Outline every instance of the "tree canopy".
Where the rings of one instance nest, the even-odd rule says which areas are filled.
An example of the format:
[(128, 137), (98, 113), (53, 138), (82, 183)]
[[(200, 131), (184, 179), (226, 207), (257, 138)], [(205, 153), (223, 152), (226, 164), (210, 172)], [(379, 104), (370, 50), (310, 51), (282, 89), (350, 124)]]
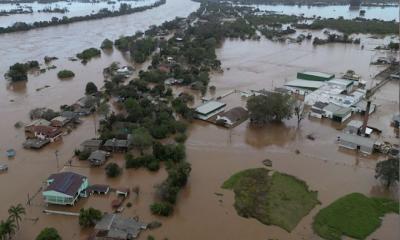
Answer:
[(97, 221), (99, 221), (102, 217), (102, 213), (98, 210), (91, 207), (87, 209), (82, 208), (80, 211), (79, 218), (79, 225), (83, 227), (91, 227), (95, 225)]
[(43, 229), (36, 238), (36, 240), (60, 240), (62, 239), (58, 232), (55, 228), (49, 227), (47, 227)]
[(98, 90), (96, 85), (92, 82), (88, 82), (85, 89), (85, 93), (89, 95), (92, 94), (96, 93)]
[(247, 107), (249, 111), (251, 122), (259, 124), (264, 124), (270, 121), (281, 121), (284, 119), (291, 119), (293, 112), (293, 102), (291, 96), (286, 94), (272, 93), (264, 95), (252, 96), (248, 99), (247, 103)]
[(390, 187), (394, 182), (399, 181), (399, 159), (398, 157), (396, 158), (391, 158), (387, 160), (377, 163), (375, 171), (375, 178), (379, 179), (383, 182), (385, 183), (386, 187)]

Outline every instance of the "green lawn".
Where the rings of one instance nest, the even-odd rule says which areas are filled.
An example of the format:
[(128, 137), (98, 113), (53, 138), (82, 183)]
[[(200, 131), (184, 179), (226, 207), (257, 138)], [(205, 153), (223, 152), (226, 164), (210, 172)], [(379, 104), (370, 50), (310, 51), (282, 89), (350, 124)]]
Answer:
[(261, 168), (255, 169), (248, 169), (233, 175), (228, 180), (223, 183), (222, 188), (234, 190), (235, 196), (235, 208), (239, 215), (247, 218), (252, 217), (267, 225), (276, 225), (290, 232), (295, 228), (299, 221), (313, 209), (316, 204), (320, 204), (317, 198), (317, 192), (308, 190), (306, 183), (292, 176), (276, 172), (273, 173), (266, 169)]
[(381, 225), (381, 217), (388, 213), (399, 213), (399, 203), (388, 199), (378, 198), (370, 198), (358, 193), (353, 193), (340, 198), (322, 210), (315, 216), (313, 226), (314, 231), (320, 236), (329, 240), (340, 240), (343, 235), (358, 239), (364, 239), (374, 231)]

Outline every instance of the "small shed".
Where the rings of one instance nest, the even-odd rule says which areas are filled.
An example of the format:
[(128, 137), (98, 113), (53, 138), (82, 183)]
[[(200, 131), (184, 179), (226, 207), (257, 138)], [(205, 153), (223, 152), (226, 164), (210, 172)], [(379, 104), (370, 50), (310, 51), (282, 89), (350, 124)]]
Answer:
[(108, 153), (104, 151), (100, 150), (96, 150), (91, 153), (88, 159), (88, 160), (92, 166), (100, 166), (104, 164), (108, 157)]
[(347, 125), (345, 129), (344, 130), (345, 133), (354, 134), (358, 135), (359, 134), (361, 129), (363, 125), (363, 122), (358, 120), (351, 120)]
[(87, 192), (90, 194), (104, 194), (102, 195), (108, 194), (108, 193), (110, 189), (109, 185), (97, 184), (93, 184), (95, 185), (91, 185), (87, 188)]
[(375, 148), (375, 146), (376, 140), (369, 138), (351, 134), (343, 133), (345, 134), (340, 134), (338, 137), (338, 141), (340, 146), (346, 148), (359, 151), (366, 154), (372, 154)]
[(351, 117), (352, 113), (351, 108), (341, 107), (333, 113), (332, 120), (336, 121), (341, 123), (344, 122)]

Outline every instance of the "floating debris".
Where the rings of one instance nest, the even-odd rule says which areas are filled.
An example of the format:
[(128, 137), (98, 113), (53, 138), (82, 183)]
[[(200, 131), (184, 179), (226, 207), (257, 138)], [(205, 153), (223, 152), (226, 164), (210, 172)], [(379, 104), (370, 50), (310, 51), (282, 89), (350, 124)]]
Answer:
[(15, 157), (16, 153), (17, 152), (13, 149), (9, 149), (5, 152), (7, 153), (7, 157), (10, 158)]
[(147, 225), (148, 229), (154, 229), (158, 228), (162, 226), (162, 223), (158, 221), (153, 221), (151, 222)]
[(0, 164), (0, 172), (3, 172), (8, 171), (8, 165), (4, 164)]
[(315, 136), (314, 138), (313, 134), (309, 134), (305, 137), (307, 137), (307, 139), (314, 141), (315, 140)]

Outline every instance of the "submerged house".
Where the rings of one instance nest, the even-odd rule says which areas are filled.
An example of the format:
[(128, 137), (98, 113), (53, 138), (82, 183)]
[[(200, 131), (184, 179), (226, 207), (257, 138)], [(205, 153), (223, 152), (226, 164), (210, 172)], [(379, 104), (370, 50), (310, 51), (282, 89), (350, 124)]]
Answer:
[(51, 123), (48, 121), (44, 119), (36, 119), (34, 120), (30, 123), (25, 126), (25, 132), (32, 133), (34, 132), (34, 127), (37, 126), (50, 126)]
[(92, 166), (100, 166), (104, 164), (109, 156), (109, 153), (106, 152), (101, 150), (96, 150), (92, 152), (88, 158), (88, 160)]
[(321, 119), (325, 114), (324, 108), (328, 105), (330, 104), (318, 101), (311, 107), (310, 114), (308, 114), (312, 117), (320, 118)]
[(348, 149), (357, 150), (363, 153), (368, 154), (372, 154), (375, 148), (375, 144), (376, 142), (374, 139), (360, 136), (352, 134), (344, 133), (345, 134), (340, 134), (338, 137), (338, 141), (340, 146)]
[(71, 172), (59, 172), (61, 173), (52, 174), (47, 180), (47, 186), (42, 194), (46, 203), (61, 205), (74, 205), (78, 198), (87, 196), (86, 191), (89, 185), (87, 177)]
[(206, 102), (199, 106), (195, 109), (196, 117), (197, 118), (202, 120), (206, 120), (219, 113), (223, 111), (224, 111), (226, 104), (218, 101), (211, 100), (211, 101)]
[(342, 107), (338, 105), (331, 103), (330, 103), (325, 107), (323, 108), (324, 114), (324, 116), (338, 122), (343, 122), (347, 120), (347, 119), (351, 117), (352, 112), (350, 108)]
[(102, 218), (95, 226), (95, 240), (130, 240), (138, 237), (141, 231), (147, 229), (147, 224), (138, 221), (132, 218), (124, 218), (119, 215), (115, 214), (111, 214), (105, 213)]
[(53, 118), (51, 121), (51, 126), (56, 127), (62, 127), (69, 123), (71, 120), (67, 118), (62, 116), (60, 116)]
[(244, 121), (248, 118), (248, 111), (242, 107), (236, 107), (217, 115), (217, 123), (220, 122), (224, 123), (222, 124), (228, 127), (231, 127)]
[(40, 125), (38, 126), (34, 126), (33, 129), (34, 136), (39, 139), (44, 140), (48, 140), (51, 142), (53, 142), (61, 138), (62, 134), (62, 131), (58, 128), (50, 126), (46, 126)]
[(102, 145), (102, 140), (98, 139), (91, 139), (87, 140), (82, 143), (81, 143), (80, 147), (82, 151), (91, 152), (95, 151), (100, 149)]
[(129, 134), (127, 135), (127, 139), (116, 139), (116, 138), (105, 140), (107, 141), (103, 144), (102, 149), (109, 152), (127, 152), (130, 148), (132, 145), (132, 136), (133, 135)]

